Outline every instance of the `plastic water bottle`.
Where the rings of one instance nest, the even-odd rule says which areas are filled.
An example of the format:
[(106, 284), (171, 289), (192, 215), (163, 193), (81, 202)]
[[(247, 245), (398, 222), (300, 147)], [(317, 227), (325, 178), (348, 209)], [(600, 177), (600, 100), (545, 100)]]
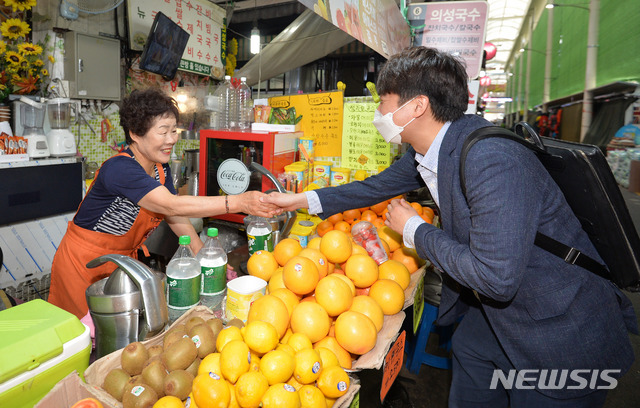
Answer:
[(246, 84), (246, 77), (241, 77), (241, 82), (237, 89), (238, 117), (238, 129), (241, 131), (249, 131), (251, 126), (252, 119), (253, 103), (251, 95), (251, 91), (250, 87)]
[[(211, 112), (210, 121), (210, 127), (213, 129), (225, 129), (224, 117), (226, 109), (225, 98), (226, 89), (229, 85), (222, 81), (214, 91), (212, 95), (208, 95), (205, 99), (205, 108)], [(228, 122), (225, 128), (228, 129)]]
[(226, 109), (225, 109), (223, 122), (227, 125), (226, 130), (237, 130), (238, 119), (237, 118), (237, 90), (235, 85), (232, 81), (230, 76), (225, 76), (225, 88), (224, 97), (223, 97)]
[(191, 242), (190, 236), (184, 235), (179, 237), (179, 247), (167, 266), (166, 271), (167, 278), (166, 291), (170, 323), (173, 322), (192, 307), (200, 303), (201, 276), (200, 267), (189, 246)]
[(235, 122), (232, 115), (236, 105), (236, 95), (235, 88), (231, 81), (231, 77), (227, 74), (224, 81), (216, 90), (215, 95), (219, 96), (219, 103), (218, 128), (221, 130), (232, 130), (235, 126)]
[(199, 263), (201, 272), (201, 277), (200, 298), (201, 304), (210, 308), (214, 311), (220, 308), (222, 300), (225, 295), (226, 285), (227, 281), (226, 274), (228, 258), (218, 239), (218, 228), (209, 228), (207, 231), (207, 238), (204, 245), (198, 253), (196, 257)]
[(250, 256), (257, 251), (264, 250), (271, 252), (273, 251), (272, 229), (270, 224), (263, 218), (259, 217), (252, 221), (251, 221), (247, 227), (248, 246), (249, 254)]

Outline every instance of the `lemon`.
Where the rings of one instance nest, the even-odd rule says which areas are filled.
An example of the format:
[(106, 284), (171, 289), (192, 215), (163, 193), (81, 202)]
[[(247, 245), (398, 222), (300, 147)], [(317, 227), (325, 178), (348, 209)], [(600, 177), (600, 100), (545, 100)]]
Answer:
[(300, 398), (297, 390), (289, 384), (279, 383), (270, 386), (263, 396), (262, 403), (262, 408), (301, 408), (301, 403)]
[(338, 398), (345, 394), (349, 388), (350, 382), (348, 375), (340, 366), (332, 366), (322, 370), (322, 371), (317, 379), (317, 386), (324, 395), (329, 398)]
[(293, 348), (293, 347), (288, 344), (279, 343), (275, 350), (280, 350), (284, 351), (288, 353), (293, 357), (295, 356), (295, 352), (296, 352)]
[(192, 391), (184, 402), (184, 408), (198, 408), (193, 395), (193, 393)]
[(240, 328), (233, 326), (228, 326), (220, 331), (216, 339), (216, 348), (217, 352), (221, 352), (221, 351), (228, 342), (232, 340), (243, 340)]
[(285, 333), (281, 339), (280, 340), (281, 343), (285, 343), (286, 344), (293, 333), (290, 327), (285, 331)]
[(193, 397), (198, 407), (228, 407), (230, 399), (230, 395), (229, 388), (226, 381), (218, 375), (214, 373), (208, 374), (200, 374), (193, 379), (192, 389)]
[(269, 389), (269, 384), (266, 378), (262, 373), (255, 371), (250, 371), (241, 375), (235, 385), (235, 396), (238, 403), (242, 408), (258, 407), (264, 394)]
[(230, 401), (228, 407), (229, 408), (242, 408), (239, 404), (236, 397), (235, 388), (234, 384), (231, 383), (227, 381), (227, 384), (229, 388), (230, 396)]
[(329, 349), (325, 347), (318, 347), (314, 349), (318, 352), (322, 362), (323, 369), (332, 366), (340, 366), (339, 361), (337, 357), (334, 352)]
[(296, 380), (302, 384), (311, 384), (318, 378), (322, 369), (322, 361), (317, 351), (311, 348), (306, 348), (296, 352), (294, 374)]
[(184, 405), (180, 399), (174, 396), (165, 396), (161, 398), (153, 405), (153, 408), (184, 408)]
[(311, 342), (309, 338), (305, 334), (301, 333), (294, 333), (288, 338), (287, 344), (293, 348), (295, 352), (297, 352), (303, 349), (307, 348), (311, 349), (313, 347)]
[(261, 358), (256, 354), (252, 351), (250, 353), (251, 358), (250, 362), (249, 371), (259, 371), (259, 366)]
[(213, 372), (219, 375), (223, 374), (222, 373), (220, 367), (220, 353), (212, 353), (203, 358), (198, 368), (198, 374), (208, 374), (209, 372)]
[(225, 345), (220, 354), (220, 365), (223, 377), (232, 383), (235, 384), (240, 375), (248, 371), (250, 364), (250, 351), (248, 346), (242, 340), (232, 340)]
[(286, 384), (288, 384), (292, 386), (297, 390), (300, 390), (303, 385), (296, 380), (294, 375), (292, 375), (286, 382)]
[(326, 408), (326, 404), (325, 397), (321, 391), (316, 387), (312, 385), (303, 385), (298, 391), (300, 398), (302, 406), (306, 408)]
[(332, 408), (334, 406), (335, 402), (338, 399), (334, 398), (331, 398), (325, 397), (326, 407), (328, 408)]
[(294, 356), (283, 350), (273, 350), (263, 356), (260, 361), (260, 371), (265, 377), (270, 385), (286, 382), (293, 374), (295, 366), (295, 361)]
[(261, 355), (274, 349), (277, 345), (279, 341), (279, 336), (274, 326), (270, 323), (258, 320), (256, 320), (247, 324), (243, 329), (244, 340), (251, 350), (255, 352), (256, 354)]

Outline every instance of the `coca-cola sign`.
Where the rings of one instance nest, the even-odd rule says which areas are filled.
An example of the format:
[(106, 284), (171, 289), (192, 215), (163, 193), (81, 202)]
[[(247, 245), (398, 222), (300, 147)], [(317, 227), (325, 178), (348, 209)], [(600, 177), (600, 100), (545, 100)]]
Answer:
[(249, 186), (250, 178), (250, 172), (244, 164), (239, 159), (225, 159), (220, 165), (217, 171), (217, 180), (220, 187), (226, 194), (239, 194), (245, 192)]

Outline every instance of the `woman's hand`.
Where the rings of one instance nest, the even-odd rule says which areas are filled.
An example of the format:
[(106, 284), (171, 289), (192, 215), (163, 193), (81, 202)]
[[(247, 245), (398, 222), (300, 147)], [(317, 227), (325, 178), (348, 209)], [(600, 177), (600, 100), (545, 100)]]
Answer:
[(227, 196), (229, 201), (230, 211), (234, 213), (241, 212), (262, 217), (269, 218), (280, 213), (281, 212), (280, 208), (276, 205), (267, 201), (261, 200), (268, 195), (258, 191), (246, 191), (248, 192), (233, 196)]
[(404, 227), (407, 221), (412, 217), (418, 214), (414, 208), (404, 199), (393, 199), (387, 207), (388, 211), (386, 218), (385, 224), (398, 233), (403, 234)]
[(261, 198), (261, 201), (277, 206), (279, 212), (277, 212), (278, 214), (284, 211), (293, 211), (302, 208), (308, 208), (308, 204), (306, 196), (304, 193), (291, 194), (283, 193), (273, 192), (268, 194), (267, 194)]

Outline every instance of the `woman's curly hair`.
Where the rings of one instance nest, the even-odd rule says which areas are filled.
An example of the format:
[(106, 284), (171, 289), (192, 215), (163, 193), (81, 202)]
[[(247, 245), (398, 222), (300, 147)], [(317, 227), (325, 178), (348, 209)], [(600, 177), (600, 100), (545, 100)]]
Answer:
[(120, 123), (124, 130), (126, 141), (129, 145), (132, 143), (130, 132), (139, 136), (144, 136), (151, 128), (158, 117), (174, 116), (179, 122), (179, 111), (177, 103), (174, 99), (158, 89), (154, 88), (150, 88), (143, 90), (134, 90), (129, 96), (124, 99), (120, 108)]

